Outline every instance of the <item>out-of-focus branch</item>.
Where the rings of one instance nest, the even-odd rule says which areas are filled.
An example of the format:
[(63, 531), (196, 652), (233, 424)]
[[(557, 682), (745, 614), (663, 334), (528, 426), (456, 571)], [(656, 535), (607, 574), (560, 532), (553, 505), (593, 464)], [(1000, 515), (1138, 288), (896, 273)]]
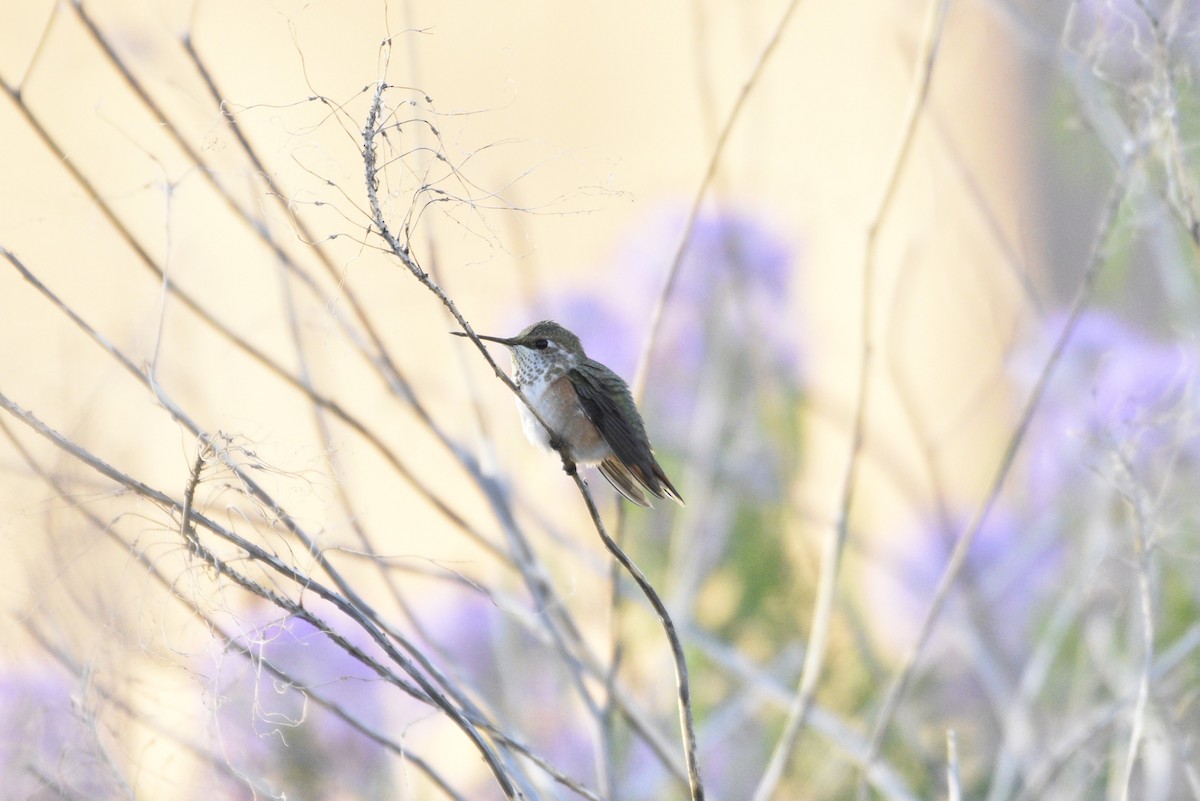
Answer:
[(1200, 247), (1200, 204), (1193, 172), (1189, 167), (1179, 125), (1180, 104), (1178, 90), (1169, 57), (1169, 33), (1178, 25), (1182, 3), (1168, 4), (1168, 19), (1164, 20), (1143, 0), (1135, 0), (1137, 7), (1142, 11), (1150, 25), (1153, 35), (1153, 67), (1155, 83), (1160, 84), (1163, 97), (1162, 108), (1152, 106), (1147, 112), (1165, 125), (1165, 152), (1163, 158), (1170, 189), (1163, 194), (1182, 222), (1195, 247)]
[(1129, 739), (1119, 798), (1123, 801), (1129, 801), (1135, 770), (1145, 734), (1147, 711), (1150, 700), (1150, 687), (1154, 661), (1155, 633), (1154, 601), (1151, 585), (1151, 553), (1153, 546), (1150, 533), (1151, 502), (1138, 484), (1132, 465), (1123, 457), (1118, 457), (1119, 467), (1118, 485), (1132, 516), (1133, 562), (1136, 578), (1136, 606), (1140, 614), (1142, 656), (1138, 673), (1136, 700), (1131, 715)]
[(319, 403), (353, 429), (378, 451), (397, 473), (454, 525), (493, 552), (495, 548), (476, 532), (445, 501), (441, 499), (376, 435), (359, 420), (346, 412), (336, 402), (320, 393), (315, 388), (303, 385), (289, 372), (263, 352), (219, 320), (190, 294), (166, 277), (165, 272), (117, 215), (111, 205), (60, 147), (58, 142), (24, 101), (18, 89), (0, 79), (0, 87), (17, 107), (31, 128), (42, 142), (54, 155), (56, 160), (83, 190), (111, 227), (159, 282), (164, 282), (169, 292), (205, 324), (273, 375), (306, 394), (315, 402)]
[[(217, 571), (240, 587), (267, 600), (284, 611), (313, 625), (354, 658), (418, 700), (430, 701), (454, 723), (474, 745), (495, 777), (506, 797), (516, 799), (519, 795), (509, 768), (472, 722), (419, 670), (413, 662), (395, 647), (378, 622), (369, 618), (347, 598), (284, 562), (280, 558), (193, 509), (190, 515), (195, 522), (246, 553), (252, 559), (293, 584), (326, 600), (361, 627), (392, 661), (399, 665), (414, 682), (409, 682), (361, 650), (303, 606), (249, 578), (232, 567), (203, 544), (198, 547), (198, 556)], [(111, 466), (47, 425), (0, 392), (0, 406), (44, 438), (105, 477), (170, 513), (182, 513), (184, 504)], [(266, 494), (258, 490), (255, 495), (275, 509), (280, 509)]]
[[(972, 544), (983, 526), (1003, 487), (1043, 395), (1079, 318), (1090, 300), (1097, 276), (1105, 260), (1109, 240), (1117, 213), (1126, 196), (1128, 178), (1138, 159), (1131, 156), (1119, 172), (1097, 226), (1082, 281), (1063, 328), (1022, 411), (1021, 417), (1003, 453), (983, 502), (973, 519), (959, 538), (940, 577), (929, 608), (923, 618), (916, 640), (905, 656), (887, 692), (873, 726), (866, 760), (868, 765), (877, 756), (894, 712), (910, 681), (916, 662), (923, 650), (953, 586), (964, 566)], [(865, 794), (865, 783), (860, 780), (860, 798)]]
[(959, 767), (957, 739), (954, 729), (949, 729), (946, 733), (947, 765), (946, 770), (949, 801), (962, 801), (962, 792), (959, 774)]
[[(1064, 764), (1077, 756), (1086, 743), (1123, 717), (1125, 710), (1136, 703), (1138, 693), (1136, 689), (1091, 711), (1088, 715), (1054, 740), (1047, 755), (1012, 801), (1031, 801), (1046, 798), (1046, 790)], [(1163, 649), (1154, 661), (1150, 676), (1150, 680), (1158, 680), (1182, 665), (1191, 666), (1195, 664), (1196, 653), (1200, 650), (1200, 624), (1193, 624), (1169, 646)]]
[(756, 801), (767, 801), (774, 792), (806, 721), (823, 669), (841, 561), (848, 535), (849, 519), (857, 487), (861, 453), (864, 441), (874, 359), (875, 252), (879, 235), (886, 222), (927, 96), (940, 43), (948, 0), (930, 0), (913, 85), (897, 141), (895, 153), (889, 163), (882, 192), (870, 219), (864, 245), (863, 284), (861, 307), (861, 331), (863, 352), (859, 367), (858, 389), (852, 426), (850, 448), (840, 491), (835, 523), (829, 530), (824, 542), (809, 640), (795, 698), (768, 764), (753, 796)]
[(710, 154), (705, 173), (695, 194), (673, 258), (651, 313), (650, 326), (641, 351), (631, 388), (634, 399), (640, 399), (643, 392), (651, 355), (657, 339), (664, 311), (671, 295), (702, 204), (709, 188), (715, 178), (727, 142), (740, 116), (744, 105), (756, 86), (771, 56), (775, 51), (789, 22), (801, 0), (790, 0), (788, 5), (759, 56), (727, 117)]
[[(785, 684), (754, 664), (742, 653), (713, 635), (693, 629), (689, 634), (697, 649), (732, 680), (739, 683), (747, 694), (764, 699), (773, 707), (786, 712), (795, 695)], [(809, 716), (812, 729), (828, 740), (849, 763), (867, 769), (862, 760), (866, 744), (865, 737), (848, 722), (815, 702)], [(916, 801), (917, 797), (897, 768), (881, 760), (876, 760), (867, 771), (867, 776), (872, 785), (883, 797), (892, 801)]]

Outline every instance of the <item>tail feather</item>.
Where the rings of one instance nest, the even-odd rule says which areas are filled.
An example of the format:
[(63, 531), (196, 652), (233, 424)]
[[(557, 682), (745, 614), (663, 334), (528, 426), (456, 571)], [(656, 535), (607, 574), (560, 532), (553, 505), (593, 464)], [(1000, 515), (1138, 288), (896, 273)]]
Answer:
[(656, 461), (651, 461), (651, 472), (648, 476), (638, 465), (628, 466), (615, 457), (611, 456), (599, 463), (598, 468), (608, 481), (625, 497), (639, 506), (648, 507), (652, 505), (642, 490), (644, 489), (654, 496), (673, 500), (681, 506), (685, 506), (685, 502)]
[(675, 501), (682, 507), (687, 506), (679, 493), (672, 484), (658, 463), (655, 461), (653, 467), (653, 473), (659, 485), (657, 488), (652, 487), (648, 487), (657, 496), (663, 498), (669, 498)]
[(652, 507), (650, 503), (638, 485), (640, 483), (630, 471), (620, 461), (612, 456), (600, 462), (597, 466), (602, 475), (626, 498), (637, 505), (644, 507)]

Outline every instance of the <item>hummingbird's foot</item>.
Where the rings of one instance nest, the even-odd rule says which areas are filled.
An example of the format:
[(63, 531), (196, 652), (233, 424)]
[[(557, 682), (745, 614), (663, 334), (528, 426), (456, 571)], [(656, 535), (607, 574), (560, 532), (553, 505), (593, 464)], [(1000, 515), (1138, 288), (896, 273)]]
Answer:
[(564, 472), (569, 476), (575, 476), (577, 472), (576, 464), (567, 454), (566, 443), (563, 439), (552, 435), (548, 443), (550, 448), (557, 452), (561, 456)]

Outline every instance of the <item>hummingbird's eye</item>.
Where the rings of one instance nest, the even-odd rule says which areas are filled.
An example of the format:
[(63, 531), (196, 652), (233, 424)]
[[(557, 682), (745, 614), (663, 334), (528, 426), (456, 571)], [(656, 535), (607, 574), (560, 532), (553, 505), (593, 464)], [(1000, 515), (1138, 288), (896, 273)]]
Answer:
[(534, 346), (539, 350), (545, 350), (548, 346), (548, 340), (543, 338), (544, 339), (539, 339), (534, 342)]

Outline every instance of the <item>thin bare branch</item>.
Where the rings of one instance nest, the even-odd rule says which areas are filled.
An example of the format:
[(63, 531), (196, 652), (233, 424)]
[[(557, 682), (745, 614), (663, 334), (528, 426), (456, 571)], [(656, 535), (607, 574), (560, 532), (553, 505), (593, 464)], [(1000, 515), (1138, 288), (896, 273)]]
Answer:
[(487, 349), (446, 292), (416, 261), (407, 245), (402, 243), (392, 232), (384, 214), (378, 197), (379, 173), (376, 151), (384, 94), (389, 86), (382, 79), (377, 86), (363, 132), (364, 167), (368, 197), (376, 229), (396, 257), (420, 283), (438, 299), (452, 315), (483, 356), (495, 374), (525, 405), (550, 435), (551, 442), (557, 443), (565, 472), (573, 478), (585, 501), (597, 530), (606, 546), (633, 577), (654, 608), (661, 621), (675, 659), (679, 711), (690, 793), (693, 801), (702, 801), (704, 793), (696, 758), (696, 744), (686, 663), (681, 645), (668, 612), (642, 573), (607, 534), (586, 484), (567, 455), (565, 443), (505, 372), (500, 369)]
[(705, 197), (716, 176), (725, 147), (747, 100), (757, 85), (771, 56), (775, 51), (792, 16), (800, 4), (800, 0), (789, 0), (788, 5), (759, 56), (730, 111), (711, 151), (705, 173), (695, 194), (679, 242), (651, 314), (650, 327), (643, 344), (631, 388), (635, 400), (640, 399), (643, 392), (651, 355), (657, 340), (665, 307), (669, 301)]
[[(895, 710), (912, 677), (916, 663), (924, 648), (953, 586), (964, 566), (971, 547), (999, 496), (1042, 398), (1060, 360), (1077, 322), (1090, 300), (1100, 268), (1105, 262), (1108, 241), (1112, 234), (1114, 221), (1126, 195), (1128, 177), (1137, 160), (1130, 158), (1115, 180), (1096, 230), (1082, 280), (1064, 326), (1023, 408), (1021, 416), (996, 469), (983, 501), (976, 514), (957, 541), (937, 584), (930, 606), (923, 618), (916, 640), (905, 656), (889, 687), (872, 729), (867, 758), (868, 764), (876, 758)], [(864, 784), (860, 780), (860, 797), (866, 792)]]
[(959, 770), (958, 750), (956, 732), (950, 728), (946, 733), (947, 765), (946, 769), (949, 801), (961, 801), (962, 793)]
[(930, 0), (912, 89), (893, 155), (885, 175), (885, 184), (869, 223), (864, 250), (861, 332), (863, 352), (859, 367), (858, 388), (851, 434), (850, 450), (841, 486), (836, 521), (824, 541), (808, 646), (795, 698), (768, 764), (752, 797), (757, 801), (766, 801), (773, 795), (806, 722), (823, 668), (836, 594), (839, 570), (848, 534), (849, 520), (857, 487), (861, 453), (864, 441), (874, 359), (875, 252), (879, 235), (886, 223), (926, 100), (939, 47), (948, 0)]

